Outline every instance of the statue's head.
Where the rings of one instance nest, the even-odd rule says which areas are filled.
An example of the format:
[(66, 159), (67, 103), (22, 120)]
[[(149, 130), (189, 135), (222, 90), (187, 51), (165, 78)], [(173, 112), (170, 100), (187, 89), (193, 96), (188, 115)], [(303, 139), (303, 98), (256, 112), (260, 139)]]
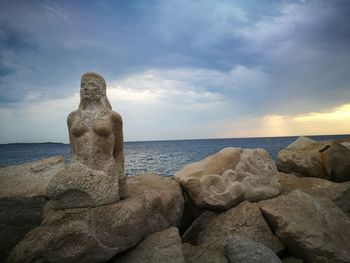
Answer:
[(81, 78), (81, 84), (80, 93), (81, 103), (95, 103), (103, 105), (109, 108), (111, 108), (106, 95), (106, 83), (103, 77), (96, 73), (92, 72), (88, 72), (84, 74), (83, 74)]

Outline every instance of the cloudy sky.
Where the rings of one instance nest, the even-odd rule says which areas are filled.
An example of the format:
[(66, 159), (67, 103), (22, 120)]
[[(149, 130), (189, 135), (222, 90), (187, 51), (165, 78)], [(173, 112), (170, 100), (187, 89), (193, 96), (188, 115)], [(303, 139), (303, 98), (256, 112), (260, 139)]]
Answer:
[(66, 115), (78, 107), (80, 76), (87, 71), (95, 71), (104, 76), (108, 86), (108, 95), (114, 110), (120, 113), (124, 120), (124, 136), (126, 140), (142, 140), (300, 135), (323, 134), (350, 134), (350, 0), (285, 1), (269, 0), (241, 0), (217, 1), (209, 0), (77, 1), (1, 0), (0, 5), (0, 143), (57, 141), (68, 142)]

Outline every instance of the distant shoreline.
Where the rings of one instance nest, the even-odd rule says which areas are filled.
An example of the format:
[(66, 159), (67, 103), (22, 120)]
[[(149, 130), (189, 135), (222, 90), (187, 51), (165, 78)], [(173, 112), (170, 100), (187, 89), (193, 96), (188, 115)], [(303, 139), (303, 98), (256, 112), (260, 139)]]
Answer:
[[(301, 137), (299, 136), (308, 137), (317, 137), (338, 136), (345, 136), (350, 137), (350, 134), (328, 134), (324, 135), (297, 135), (277, 136), (270, 136), (244, 137), (224, 138), (200, 138), (196, 139), (192, 138), (192, 139), (187, 138), (183, 139), (169, 139), (149, 140), (136, 140), (124, 141), (125, 143), (156, 142), (163, 142), (184, 141), (188, 141), (209, 140), (217, 140), (238, 139), (263, 139), (284, 138)], [(0, 144), (0, 146), (5, 145), (21, 145), (40, 144), (52, 144), (69, 145), (69, 143), (57, 142), (38, 142), (24, 143), (20, 142), (18, 143), (8, 143)]]
[(62, 142), (35, 142), (31, 143), (10, 143), (0, 144), (1, 145), (21, 145), (36, 144), (65, 144)]

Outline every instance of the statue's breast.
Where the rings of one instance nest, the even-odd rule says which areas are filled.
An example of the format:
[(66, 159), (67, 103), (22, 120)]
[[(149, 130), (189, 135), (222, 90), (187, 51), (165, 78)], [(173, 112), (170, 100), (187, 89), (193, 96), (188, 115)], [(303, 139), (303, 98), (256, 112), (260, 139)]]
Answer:
[(73, 124), (71, 128), (71, 133), (72, 131), (73, 136), (78, 137), (82, 136), (87, 130), (87, 129), (84, 125), (80, 125), (77, 123), (75, 124)]
[(93, 123), (92, 128), (94, 132), (95, 133), (100, 136), (105, 137), (107, 137), (112, 134), (112, 127), (111, 123), (107, 120), (101, 119), (103, 120), (95, 120)]

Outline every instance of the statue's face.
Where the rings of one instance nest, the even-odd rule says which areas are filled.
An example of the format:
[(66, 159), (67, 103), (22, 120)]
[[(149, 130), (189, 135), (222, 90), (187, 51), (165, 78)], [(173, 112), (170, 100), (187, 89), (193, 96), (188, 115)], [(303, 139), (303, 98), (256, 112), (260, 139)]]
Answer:
[(81, 99), (90, 100), (95, 100), (100, 99), (103, 95), (103, 88), (100, 82), (96, 80), (83, 80), (81, 83), (81, 87), (80, 91)]

